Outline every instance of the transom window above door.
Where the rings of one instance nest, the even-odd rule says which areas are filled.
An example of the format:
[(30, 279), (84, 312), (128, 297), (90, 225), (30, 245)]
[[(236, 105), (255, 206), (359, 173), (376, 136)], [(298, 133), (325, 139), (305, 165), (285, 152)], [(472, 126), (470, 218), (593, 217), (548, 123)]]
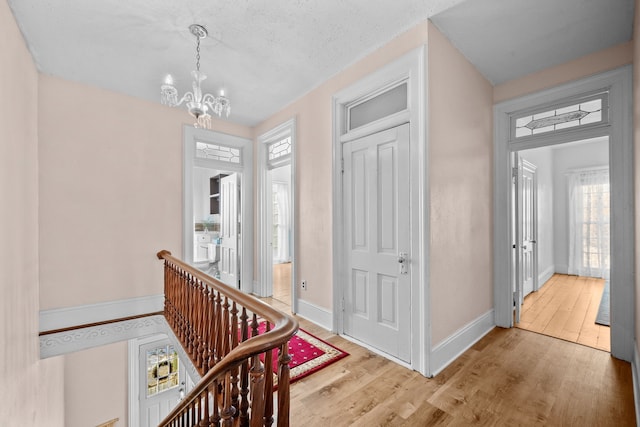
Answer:
[(196, 157), (202, 159), (221, 161), (236, 164), (242, 164), (242, 152), (240, 148), (231, 147), (227, 146), (198, 141), (196, 144)]
[(288, 132), (286, 136), (279, 138), (273, 142), (268, 143), (267, 148), (267, 165), (269, 169), (273, 169), (289, 162), (291, 157), (292, 149), (292, 141), (290, 132)]
[(608, 92), (602, 92), (577, 99), (567, 100), (554, 105), (550, 105), (512, 115), (511, 120), (511, 140), (534, 137), (562, 131), (566, 129), (573, 129), (589, 126), (595, 126), (608, 123)]

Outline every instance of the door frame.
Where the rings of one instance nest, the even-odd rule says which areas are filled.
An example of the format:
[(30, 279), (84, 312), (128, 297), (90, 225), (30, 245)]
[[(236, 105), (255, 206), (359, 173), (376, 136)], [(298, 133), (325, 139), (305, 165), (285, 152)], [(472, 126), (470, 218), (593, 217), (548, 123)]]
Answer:
[[(141, 389), (140, 378), (140, 368), (139, 351), (142, 346), (153, 343), (167, 340), (175, 346), (178, 352), (180, 363), (184, 371), (183, 380), (185, 393), (188, 393), (199, 379), (198, 377), (195, 382), (191, 375), (190, 371), (196, 372), (181, 346), (170, 334), (160, 333), (132, 339), (128, 340), (127, 347), (128, 383), (128, 423), (129, 427), (140, 427), (140, 402), (139, 397)], [(187, 357), (187, 363), (185, 363), (185, 357)]]
[[(193, 214), (193, 167), (200, 167), (240, 173), (241, 177), (240, 189), (241, 223), (241, 238), (238, 243), (241, 247), (241, 261), (240, 275), (241, 285), (240, 290), (246, 293), (253, 292), (254, 221), (253, 212), (253, 144), (251, 140), (210, 130), (183, 125), (183, 217), (182, 221), (183, 231), (183, 258), (187, 263), (192, 264), (193, 256), (193, 239), (194, 235)], [(223, 161), (196, 158), (196, 145), (199, 141), (208, 143), (237, 148), (241, 149), (241, 163), (237, 164)]]
[[(346, 279), (344, 225), (342, 143), (406, 123), (410, 123), (410, 176), (411, 224), (411, 347), (411, 368), (426, 376), (430, 376), (431, 331), (429, 313), (429, 279), (428, 275), (429, 231), (429, 203), (427, 166), (428, 162), (426, 140), (426, 46), (420, 46), (342, 90), (332, 97), (332, 192), (333, 314), (333, 331), (339, 334), (344, 333), (344, 302), (343, 297)], [(401, 81), (406, 81), (408, 86), (408, 109), (347, 132), (347, 106), (355, 101), (379, 92), (384, 88), (394, 85)], [(387, 356), (399, 363), (404, 364), (397, 359)]]
[[(634, 338), (635, 293), (634, 274), (634, 218), (632, 112), (632, 69), (630, 64), (622, 67), (494, 105), (494, 304), (496, 325), (502, 327), (513, 327), (513, 301), (511, 290), (511, 252), (513, 243), (511, 208), (511, 152), (603, 136), (609, 136), (609, 161), (611, 185), (611, 224), (612, 228), (611, 279), (611, 355), (630, 362), (633, 358)], [(512, 140), (510, 136), (511, 116), (520, 111), (556, 103), (561, 100), (599, 91), (609, 89), (609, 118), (607, 122), (594, 126), (561, 132), (522, 141)]]
[(254, 285), (254, 289), (257, 295), (264, 297), (272, 295), (273, 291), (273, 252), (270, 243), (271, 224), (267, 223), (271, 215), (268, 214), (272, 208), (271, 191), (270, 185), (267, 150), (269, 144), (287, 136), (291, 136), (291, 152), (289, 160), (282, 165), (291, 165), (290, 188), (290, 202), (289, 206), (291, 222), (290, 224), (292, 237), (290, 245), (291, 265), (291, 313), (298, 313), (298, 294), (296, 285), (297, 281), (297, 213), (296, 196), (297, 192), (296, 185), (296, 118), (293, 117), (258, 137), (258, 213), (258, 250), (259, 268), (258, 277), (260, 282)]

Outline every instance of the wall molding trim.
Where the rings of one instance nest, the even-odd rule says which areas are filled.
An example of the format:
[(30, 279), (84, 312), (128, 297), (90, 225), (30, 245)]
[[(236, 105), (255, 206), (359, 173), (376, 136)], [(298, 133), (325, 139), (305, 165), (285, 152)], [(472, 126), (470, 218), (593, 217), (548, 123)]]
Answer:
[(430, 360), (431, 362), (430, 376), (435, 376), (445, 368), (495, 327), (494, 316), (494, 310), (491, 309), (454, 333), (432, 349)]
[(164, 294), (104, 302), (85, 305), (40, 311), (39, 316), (39, 331), (42, 332), (101, 322), (116, 319), (159, 312), (164, 310)]
[(320, 326), (329, 331), (332, 331), (333, 319), (333, 312), (304, 300), (300, 299), (298, 301), (298, 312), (296, 314)]
[(153, 315), (124, 321), (49, 334), (40, 336), (40, 358), (42, 359), (66, 354), (113, 343), (156, 334), (169, 334), (170, 328), (163, 315)]

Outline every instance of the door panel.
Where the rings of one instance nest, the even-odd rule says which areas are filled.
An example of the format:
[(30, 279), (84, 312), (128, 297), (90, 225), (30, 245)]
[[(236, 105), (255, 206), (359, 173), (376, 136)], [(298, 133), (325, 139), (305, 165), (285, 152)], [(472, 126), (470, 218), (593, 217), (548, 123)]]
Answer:
[(521, 158), (521, 162), (522, 198), (522, 238), (521, 242), (522, 254), (522, 284), (523, 290), (522, 294), (523, 298), (534, 290), (534, 284), (537, 279), (536, 232), (537, 218), (536, 211), (537, 207), (536, 170), (536, 166)]
[(238, 202), (239, 198), (238, 185), (238, 175), (234, 173), (220, 179), (220, 223), (220, 235), (221, 239), (220, 250), (220, 280), (225, 283), (235, 288), (239, 287), (238, 266)]
[(409, 170), (409, 125), (403, 125), (344, 144), (343, 150), (345, 167), (344, 182), (345, 231), (347, 254), (346, 264), (348, 281), (345, 292), (344, 333), (406, 362), (410, 362), (410, 306), (411, 292), (410, 285), (411, 269), (399, 263), (400, 255), (404, 254), (403, 262), (410, 263)]
[(513, 157), (515, 185), (515, 201), (514, 205), (516, 225), (515, 229), (516, 235), (514, 247), (516, 247), (515, 253), (516, 257), (515, 262), (515, 287), (514, 296), (515, 322), (520, 323), (521, 307), (525, 296), (532, 292), (537, 285), (537, 189), (536, 166), (522, 158), (519, 153), (514, 153)]
[[(161, 340), (139, 346), (139, 401), (140, 427), (148, 427), (157, 426), (179, 402), (181, 390), (184, 390), (184, 383), (186, 379), (185, 370), (182, 364), (172, 350), (172, 346), (168, 340)], [(177, 364), (178, 370), (174, 370)]]

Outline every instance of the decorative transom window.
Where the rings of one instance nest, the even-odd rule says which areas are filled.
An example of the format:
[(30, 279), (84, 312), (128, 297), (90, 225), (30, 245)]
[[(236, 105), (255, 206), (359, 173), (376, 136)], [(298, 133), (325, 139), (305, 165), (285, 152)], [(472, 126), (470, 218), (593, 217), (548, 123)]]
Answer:
[(267, 165), (269, 169), (272, 169), (288, 163), (291, 157), (292, 149), (292, 139), (290, 134), (285, 137), (279, 138), (273, 142), (267, 144)]
[(357, 101), (347, 106), (347, 114), (348, 130), (350, 131), (383, 118), (408, 109), (408, 85), (406, 81), (395, 86), (383, 90), (373, 95)]
[(276, 142), (272, 143), (268, 146), (268, 157), (269, 163), (281, 157), (286, 156), (291, 154), (291, 138), (292, 137), (288, 136)]
[(242, 162), (241, 153), (242, 155), (241, 149), (227, 146), (201, 142), (196, 142), (196, 157), (201, 159), (214, 160), (237, 164), (241, 164)]
[(608, 100), (607, 93), (601, 93), (578, 100), (567, 102), (551, 108), (547, 107), (541, 111), (528, 112), (521, 115), (512, 117), (512, 135), (515, 139), (534, 136), (551, 132), (555, 132), (571, 128), (576, 128), (588, 125), (595, 125), (608, 122)]
[(173, 345), (165, 345), (146, 352), (147, 382), (147, 398), (173, 388), (179, 385), (179, 362), (178, 355)]

